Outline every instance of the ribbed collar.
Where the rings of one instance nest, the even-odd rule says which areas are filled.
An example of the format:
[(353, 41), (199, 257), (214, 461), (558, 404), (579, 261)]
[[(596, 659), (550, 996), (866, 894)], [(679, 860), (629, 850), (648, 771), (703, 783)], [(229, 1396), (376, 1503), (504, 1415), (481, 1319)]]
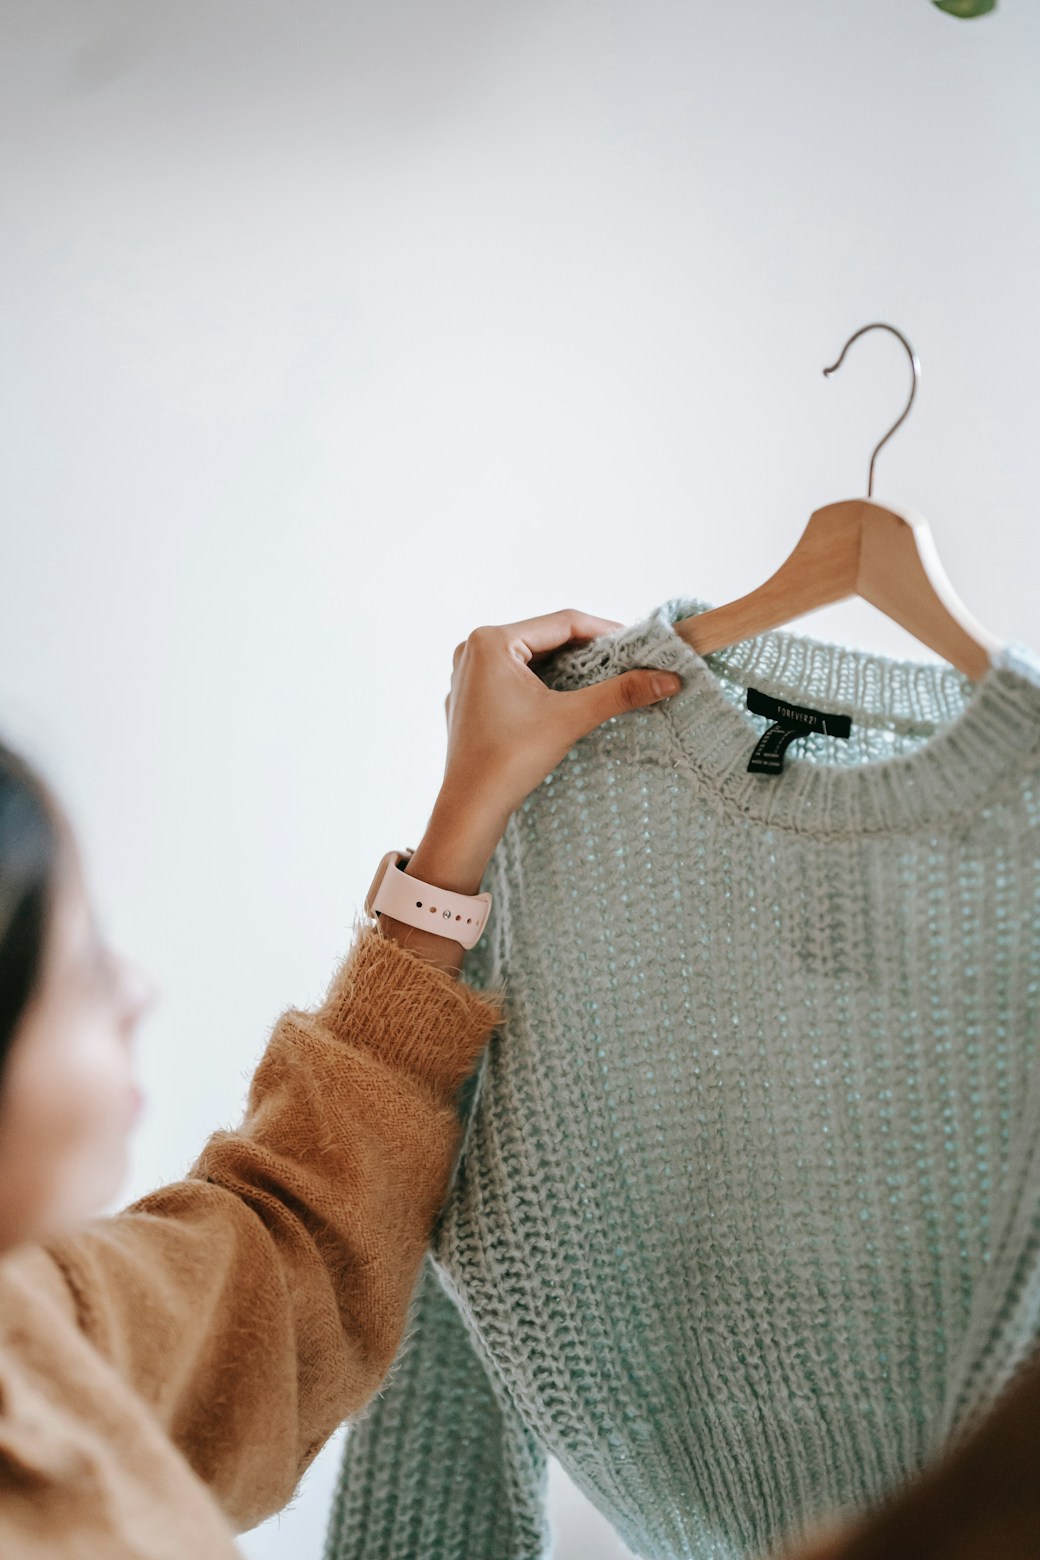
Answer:
[[(1040, 655), (1017, 641), (1006, 642), (983, 677), (974, 683), (946, 662), (907, 661), (782, 630), (772, 630), (701, 657), (672, 627), (681, 619), (711, 610), (713, 604), (697, 597), (676, 597), (664, 602), (638, 623), (556, 656), (544, 679), (554, 688), (574, 688), (640, 665), (672, 669), (683, 677), (684, 690), (653, 708), (660, 717), (645, 728), (648, 741), (665, 743), (676, 766), (714, 793), (727, 808), (764, 822), (810, 834), (854, 835), (928, 827), (975, 811), (1021, 771), (1040, 762)], [(798, 703), (849, 715), (854, 723), (924, 738), (911, 752), (880, 760), (825, 763), (809, 755), (812, 738), (787, 753), (782, 774), (775, 777), (747, 773), (747, 760), (765, 724), (735, 704), (719, 684), (722, 679)]]

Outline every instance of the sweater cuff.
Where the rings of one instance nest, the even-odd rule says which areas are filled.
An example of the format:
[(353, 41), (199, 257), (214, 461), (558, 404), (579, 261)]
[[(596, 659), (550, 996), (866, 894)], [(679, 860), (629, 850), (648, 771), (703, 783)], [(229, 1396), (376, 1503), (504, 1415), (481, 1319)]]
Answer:
[(480, 992), (384, 934), (377, 925), (360, 915), (355, 920), (352, 946), (332, 979), (316, 1015), (347, 1043), (373, 1052), (389, 1064), (427, 1082), (439, 1091), (452, 1093), (472, 1071), (493, 1030), (504, 1021), (506, 993), (503, 988)]

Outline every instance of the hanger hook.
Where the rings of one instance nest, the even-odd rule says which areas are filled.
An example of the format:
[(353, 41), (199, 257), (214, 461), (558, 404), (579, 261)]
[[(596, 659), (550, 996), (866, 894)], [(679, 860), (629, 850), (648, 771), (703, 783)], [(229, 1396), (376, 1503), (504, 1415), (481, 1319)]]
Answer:
[(868, 483), (868, 496), (872, 497), (875, 461), (880, 450), (891, 437), (908, 415), (915, 396), (920, 377), (920, 362), (913, 348), (905, 336), (894, 327), (883, 322), (876, 322), (867, 325), (858, 330), (848, 339), (837, 361), (823, 370), (824, 375), (829, 375), (840, 367), (848, 349), (854, 341), (868, 331), (879, 328), (889, 330), (901, 341), (909, 356), (912, 368), (913, 378), (909, 399), (903, 412), (874, 449), (870, 464)]

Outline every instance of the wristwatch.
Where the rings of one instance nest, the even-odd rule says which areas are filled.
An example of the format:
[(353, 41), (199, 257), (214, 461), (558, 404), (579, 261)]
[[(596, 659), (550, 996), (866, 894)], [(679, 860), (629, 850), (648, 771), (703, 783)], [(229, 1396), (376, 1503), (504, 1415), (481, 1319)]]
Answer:
[(413, 851), (390, 850), (381, 859), (364, 903), (365, 912), (370, 915), (384, 913), (402, 922), (455, 940), (467, 949), (472, 948), (479, 939), (486, 925), (493, 900), (489, 892), (468, 896), (429, 884), (401, 870), (410, 861)]

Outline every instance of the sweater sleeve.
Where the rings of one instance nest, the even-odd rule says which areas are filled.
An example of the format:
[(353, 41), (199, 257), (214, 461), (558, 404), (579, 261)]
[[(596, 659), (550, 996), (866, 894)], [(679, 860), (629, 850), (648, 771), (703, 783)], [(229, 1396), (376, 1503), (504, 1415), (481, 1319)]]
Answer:
[(81, 1330), (146, 1402), (240, 1531), (286, 1504), (313, 1456), (340, 1422), (358, 1412), (378, 1387), (396, 1352), (433, 1221), (446, 1193), (460, 1133), (456, 1095), (501, 1016), (504, 992), (479, 993), (384, 935), (376, 923), (355, 923), (353, 944), (315, 1011), (291, 1009), (278, 1018), (250, 1085), (245, 1118), (237, 1131), (215, 1131), (186, 1177), (48, 1247), (73, 1294)]
[(547, 1513), (547, 1458), (544, 1450), (522, 1423), (508, 1395), (478, 1354), (462, 1316), (440, 1282), (436, 1264), (428, 1257), (417, 1289), (412, 1323), (387, 1383), (348, 1435), (327, 1532), (324, 1560), (442, 1560), (463, 1555), (468, 1560), (547, 1560), (552, 1548)]

